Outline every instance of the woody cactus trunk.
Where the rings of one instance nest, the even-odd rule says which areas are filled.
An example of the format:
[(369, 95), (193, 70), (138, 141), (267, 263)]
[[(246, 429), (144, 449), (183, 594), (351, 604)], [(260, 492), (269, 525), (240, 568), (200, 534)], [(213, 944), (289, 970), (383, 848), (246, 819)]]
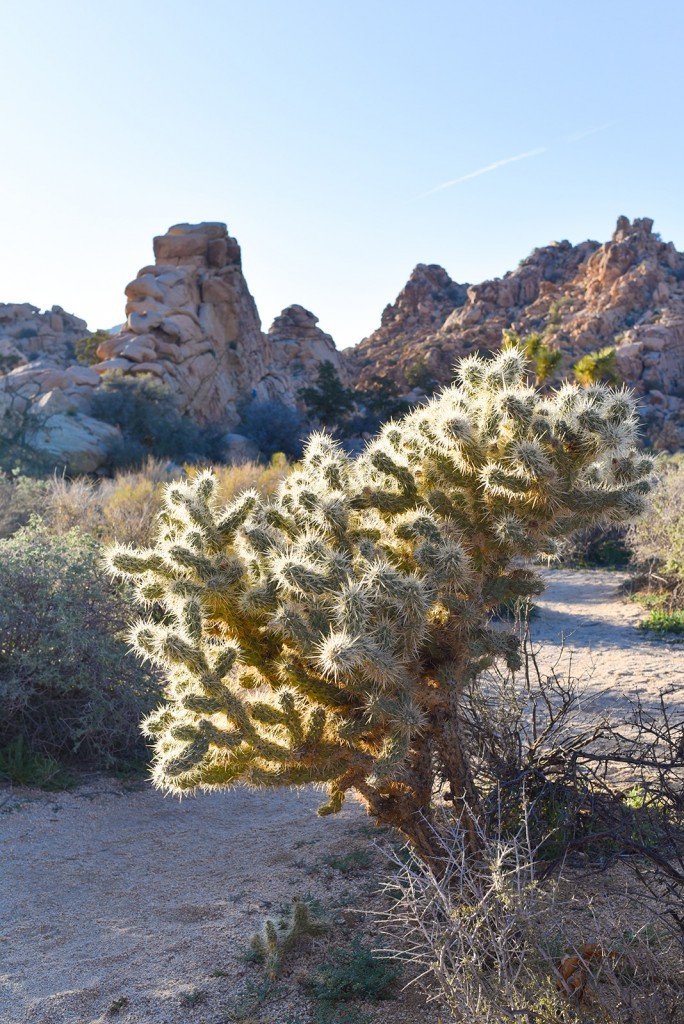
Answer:
[(336, 813), (351, 790), (355, 791), (378, 822), (397, 827), (426, 859), (435, 854), (431, 826), (433, 793), (440, 783), (448, 785), (455, 811), (471, 830), (480, 805), (461, 728), (459, 700), (467, 682), (498, 658), (513, 669), (519, 662), (517, 638), (490, 623), (491, 610), (505, 601), (539, 593), (544, 585), (529, 563), (535, 556), (553, 554), (557, 540), (590, 523), (630, 521), (642, 511), (653, 461), (636, 449), (636, 416), (630, 395), (599, 385), (583, 388), (569, 383), (545, 398), (528, 386), (524, 353), (509, 347), (489, 362), (471, 356), (460, 363), (455, 384), (399, 421), (388, 423), (357, 459), (350, 459), (328, 435), (313, 436), (274, 500), (248, 490), (226, 507), (217, 504), (212, 473), (167, 486), (155, 549), (115, 548), (108, 557), (113, 572), (135, 580), (141, 602), (164, 609), (138, 622), (131, 633), (136, 650), (166, 670), (168, 699), (143, 725), (155, 742), (154, 780), (171, 793), (228, 787), (239, 782), (258, 787), (316, 783), (328, 789), (320, 814)]

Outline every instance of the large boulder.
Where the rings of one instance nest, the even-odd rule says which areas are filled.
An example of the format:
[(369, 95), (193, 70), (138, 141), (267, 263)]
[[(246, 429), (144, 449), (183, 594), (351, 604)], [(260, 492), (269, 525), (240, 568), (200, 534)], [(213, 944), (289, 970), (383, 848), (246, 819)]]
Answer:
[(77, 412), (73, 414), (59, 411), (39, 419), (39, 425), (26, 433), (26, 442), (37, 456), (51, 467), (62, 469), (71, 474), (91, 474), (102, 466), (112, 448), (121, 438), (117, 429), (92, 417)]

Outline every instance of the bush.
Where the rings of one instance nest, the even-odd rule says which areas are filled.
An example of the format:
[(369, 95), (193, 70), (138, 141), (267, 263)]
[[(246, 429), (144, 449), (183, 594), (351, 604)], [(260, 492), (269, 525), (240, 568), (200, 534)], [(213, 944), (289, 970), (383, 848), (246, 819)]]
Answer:
[(341, 428), (344, 423), (346, 416), (354, 410), (356, 399), (354, 391), (345, 387), (340, 380), (338, 373), (333, 364), (327, 360), (319, 365), (316, 384), (303, 388), (298, 393), (298, 398), (303, 401), (310, 415), (318, 422), (324, 426)]
[(559, 553), (562, 563), (566, 565), (586, 567), (617, 568), (628, 566), (632, 553), (628, 538), (628, 532), (624, 527), (602, 526), (595, 526), (587, 529), (575, 531), (563, 544)]
[(644, 564), (684, 578), (684, 456), (680, 455), (660, 462), (660, 476), (652, 495), (649, 518), (635, 522), (630, 531), (629, 539), (636, 559)]
[(313, 975), (310, 984), (311, 993), (316, 999), (330, 1003), (335, 1003), (356, 1000), (379, 1001), (387, 997), (399, 976), (400, 971), (381, 958), (370, 948), (363, 944), (356, 936), (349, 947), (334, 950), (331, 960), (324, 962)]
[(50, 486), (48, 481), (18, 474), (10, 474), (4, 477), (0, 476), (0, 539), (8, 537), (21, 527), (27, 524), (31, 516), (39, 514), (45, 507), (46, 498)]
[(411, 363), (407, 365), (404, 376), (407, 383), (410, 388), (417, 388), (423, 391), (427, 394), (431, 394), (437, 388), (437, 383), (426, 359), (424, 355), (419, 355)]
[[(525, 338), (522, 342), (527, 355), (532, 361), (535, 377), (535, 382), (538, 387), (544, 384), (556, 371), (563, 359), (563, 354), (561, 350), (551, 348), (544, 340), (542, 334), (534, 333)], [(505, 331), (504, 338), (510, 343), (518, 343), (519, 339), (515, 332)]]
[(167, 386), (151, 375), (128, 377), (108, 373), (92, 398), (92, 416), (121, 429), (122, 438), (120, 444), (110, 452), (109, 468), (120, 468), (141, 465), (149, 456), (170, 459), (176, 462), (205, 460), (220, 461), (222, 454), (222, 438), (226, 430), (218, 427), (201, 427), (179, 411), (177, 397)]
[(356, 790), (375, 819), (402, 831), (428, 860), (432, 852), (432, 794), (439, 778), (449, 782), (456, 817), (468, 821), (474, 845), (480, 798), (464, 744), (461, 698), (470, 681), (498, 660), (513, 668), (520, 664), (519, 637), (490, 623), (491, 611), (507, 601), (540, 593), (544, 583), (525, 561), (555, 551), (559, 540), (583, 524), (625, 521), (643, 512), (653, 461), (635, 448), (637, 421), (631, 398), (601, 386), (583, 390), (568, 384), (546, 398), (526, 386), (527, 365), (520, 350), (508, 348), (488, 363), (475, 357), (460, 362), (457, 384), (400, 421), (388, 424), (358, 459), (350, 459), (328, 435), (315, 435), (274, 499), (267, 501), (248, 491), (223, 508), (216, 498), (216, 479), (201, 473), (193, 484), (175, 483), (165, 489), (163, 530), (155, 548), (136, 552), (124, 546), (110, 553), (112, 571), (135, 582), (141, 602), (160, 601), (166, 613), (163, 624), (146, 617), (134, 629), (136, 648), (166, 672), (168, 703), (146, 721), (146, 730), (156, 741), (155, 781), (169, 792), (231, 786), (240, 781), (259, 786), (325, 783), (330, 796), (320, 813), (339, 811), (349, 790)]
[[(62, 534), (76, 527), (105, 543), (126, 542), (145, 545), (151, 543), (157, 530), (157, 517), (161, 506), (163, 486), (175, 479), (195, 479), (197, 467), (171, 467), (166, 463), (149, 457), (140, 470), (119, 471), (110, 479), (91, 480), (87, 478), (68, 479), (60, 476), (43, 482), (32, 510), (37, 511), (40, 503), (47, 523), (53, 531)], [(238, 492), (252, 487), (265, 496), (274, 493), (289, 467), (285, 456), (275, 456), (268, 465), (257, 463), (214, 467), (220, 498), (228, 503)]]
[(81, 363), (89, 366), (94, 365), (101, 361), (97, 353), (97, 349), (103, 342), (108, 340), (111, 336), (109, 331), (104, 329), (99, 329), (92, 334), (79, 339), (74, 344), (74, 353), (77, 360)]
[(584, 386), (590, 386), (595, 384), (604, 383), (611, 385), (618, 385), (622, 382), (617, 366), (616, 350), (612, 347), (606, 347), (600, 350), (589, 353), (581, 358), (573, 367), (573, 373), (577, 382)]
[(306, 431), (297, 410), (278, 401), (258, 401), (254, 400), (245, 408), (237, 431), (254, 441), (265, 456), (269, 458), (279, 451), (296, 460), (302, 453), (302, 439)]
[(142, 669), (128, 651), (124, 636), (129, 605), (126, 596), (101, 577), (99, 545), (76, 529), (55, 537), (44, 523), (36, 520), (0, 545), (0, 747), (21, 742), (25, 751), (67, 763), (101, 767), (121, 765), (143, 757), (145, 749), (138, 728), (139, 716), (151, 710), (159, 697), (159, 687), (150, 672)]
[(633, 920), (613, 903), (607, 914), (587, 900), (578, 899), (576, 885), (545, 879), (535, 866), (535, 856), (524, 827), (513, 837), (481, 834), (481, 855), (475, 863), (468, 854), (468, 837), (454, 827), (440, 834), (441, 858), (438, 873), (411, 854), (395, 861), (399, 875), (386, 890), (394, 902), (385, 916), (386, 953), (409, 961), (435, 998), (453, 1014), (453, 1019), (471, 1024), (505, 1024), (516, 1019), (538, 1024), (599, 1024), (654, 1024), (657, 1020), (681, 1024), (684, 1017), (681, 971), (673, 967), (680, 958), (676, 943), (661, 930), (653, 941), (644, 925), (632, 929)]

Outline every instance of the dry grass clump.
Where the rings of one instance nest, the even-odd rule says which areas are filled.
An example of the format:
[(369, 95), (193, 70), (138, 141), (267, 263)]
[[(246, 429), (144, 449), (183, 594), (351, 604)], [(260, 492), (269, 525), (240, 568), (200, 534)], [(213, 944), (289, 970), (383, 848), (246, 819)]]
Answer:
[(630, 529), (630, 543), (638, 562), (675, 575), (684, 578), (684, 455), (679, 454), (661, 462), (661, 476), (651, 495), (648, 516), (636, 521)]
[(676, 1024), (684, 1020), (684, 981), (678, 961), (681, 957), (672, 934), (651, 925), (633, 929), (633, 914), (624, 915), (612, 904), (609, 913), (575, 890), (571, 879), (544, 879), (537, 869), (537, 851), (531, 846), (525, 824), (515, 836), (480, 832), (482, 856), (476, 861), (469, 855), (467, 836), (452, 823), (439, 832), (443, 856), (437, 871), (406, 849), (394, 858), (399, 876), (385, 887), (392, 904), (381, 916), (385, 954), (411, 963), (429, 998), (451, 1012), (453, 1021), (471, 1024), (503, 1024), (520, 1019), (528, 1024), (652, 1024), (658, 1020)]
[[(104, 543), (123, 542), (146, 546), (153, 543), (157, 528), (156, 517), (159, 512), (164, 485), (176, 479), (193, 479), (199, 471), (196, 466), (178, 467), (159, 459), (149, 458), (141, 469), (121, 470), (111, 478), (94, 479), (85, 477), (71, 479), (58, 475), (45, 479), (22, 477), (0, 479), (0, 538), (10, 536), (35, 515), (42, 517), (51, 531), (61, 535), (76, 527)], [(265, 496), (272, 495), (287, 472), (288, 462), (284, 456), (276, 454), (268, 465), (250, 461), (241, 465), (215, 467), (221, 501), (228, 503), (242, 490), (255, 489)]]
[[(265, 497), (273, 496), (290, 469), (287, 458), (281, 453), (276, 453), (267, 465), (252, 461), (230, 466), (220, 465), (213, 467), (213, 473), (217, 481), (217, 499), (221, 504), (228, 503), (245, 490), (255, 489)], [(201, 471), (199, 467), (187, 467), (187, 476), (191, 481)]]

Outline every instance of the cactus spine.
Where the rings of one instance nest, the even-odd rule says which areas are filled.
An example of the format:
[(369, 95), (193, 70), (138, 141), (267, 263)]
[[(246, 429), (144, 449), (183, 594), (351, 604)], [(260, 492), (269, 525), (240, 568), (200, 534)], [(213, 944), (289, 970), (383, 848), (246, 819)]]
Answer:
[(156, 548), (143, 551), (115, 548), (108, 557), (113, 572), (135, 580), (142, 604), (161, 604), (164, 614), (141, 619), (131, 633), (136, 650), (166, 670), (167, 700), (144, 724), (155, 743), (154, 777), (157, 785), (173, 793), (243, 784), (262, 787), (319, 783), (329, 792), (320, 814), (335, 813), (353, 789), (378, 821), (398, 827), (426, 857), (430, 855), (431, 799), (436, 778), (448, 781), (459, 814), (477, 813), (477, 798), (460, 727), (459, 699), (465, 683), (498, 657), (514, 668), (519, 661), (515, 637), (489, 627), (490, 610), (503, 601), (540, 592), (543, 584), (525, 559), (554, 552), (557, 541), (581, 525), (631, 520), (642, 512), (653, 463), (636, 448), (636, 415), (630, 394), (598, 385), (582, 388), (570, 383), (543, 397), (526, 385), (525, 354), (509, 346), (488, 362), (472, 356), (459, 363), (456, 382), (423, 407), (386, 426), (358, 459), (350, 459), (329, 436), (315, 434), (274, 500), (249, 491), (222, 509), (215, 500), (215, 481), (208, 471), (191, 484), (175, 483), (167, 487)]

